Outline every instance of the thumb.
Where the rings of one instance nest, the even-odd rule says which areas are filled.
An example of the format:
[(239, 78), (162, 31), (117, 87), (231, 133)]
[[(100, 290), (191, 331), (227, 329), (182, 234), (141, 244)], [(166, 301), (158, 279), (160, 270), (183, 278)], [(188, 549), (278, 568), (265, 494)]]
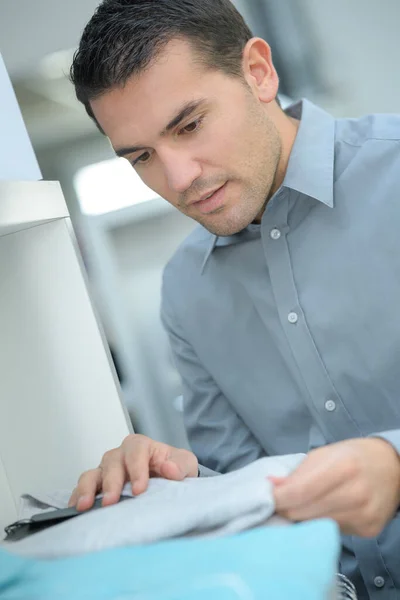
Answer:
[(160, 467), (160, 471), (162, 470), (162, 476), (168, 478), (168, 479), (181, 480), (187, 477), (198, 477), (198, 461), (193, 452), (183, 449), (172, 448), (170, 454)]
[(168, 459), (160, 465), (159, 469), (159, 473), (161, 477), (171, 480), (180, 481), (186, 478), (187, 474), (183, 464), (179, 464), (183, 461), (172, 459)]

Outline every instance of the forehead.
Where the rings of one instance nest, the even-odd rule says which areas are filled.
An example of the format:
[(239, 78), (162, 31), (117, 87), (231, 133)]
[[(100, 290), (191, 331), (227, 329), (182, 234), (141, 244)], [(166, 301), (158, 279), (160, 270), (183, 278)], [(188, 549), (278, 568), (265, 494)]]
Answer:
[(174, 117), (176, 110), (186, 102), (196, 101), (200, 98), (207, 98), (213, 89), (213, 82), (216, 77), (224, 76), (219, 72), (208, 70), (201, 64), (191, 46), (187, 41), (174, 40), (168, 44), (154, 62), (139, 75), (131, 78), (123, 88), (116, 88), (91, 101), (91, 106), (96, 118), (104, 131), (113, 143), (123, 144), (124, 137), (132, 142), (132, 135), (143, 135), (143, 128), (150, 130), (161, 130), (169, 119)]

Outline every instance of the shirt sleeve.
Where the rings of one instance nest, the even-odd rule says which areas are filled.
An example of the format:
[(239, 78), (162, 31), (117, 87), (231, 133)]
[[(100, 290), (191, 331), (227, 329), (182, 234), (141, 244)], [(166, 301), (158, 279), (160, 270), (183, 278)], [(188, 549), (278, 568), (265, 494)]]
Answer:
[(242, 467), (267, 454), (226, 398), (221, 392), (213, 379), (202, 365), (190, 343), (185, 340), (185, 335), (177, 321), (163, 305), (161, 313), (162, 322), (168, 334), (177, 369), (182, 380), (184, 404), (184, 422), (190, 445), (200, 464), (199, 471), (199, 476), (205, 477), (228, 472)]

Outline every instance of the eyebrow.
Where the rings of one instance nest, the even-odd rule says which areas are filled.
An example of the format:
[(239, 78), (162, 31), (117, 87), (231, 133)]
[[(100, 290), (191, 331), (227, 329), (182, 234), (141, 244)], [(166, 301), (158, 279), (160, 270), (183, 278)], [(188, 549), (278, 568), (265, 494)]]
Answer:
[[(162, 137), (178, 126), (179, 124), (197, 110), (204, 104), (207, 102), (203, 99), (198, 100), (189, 102), (184, 105), (176, 116), (169, 122), (160, 135)], [(145, 146), (129, 146), (127, 147), (118, 148), (114, 150), (117, 156), (122, 157), (126, 155), (135, 153), (139, 151), (146, 150), (149, 148)]]

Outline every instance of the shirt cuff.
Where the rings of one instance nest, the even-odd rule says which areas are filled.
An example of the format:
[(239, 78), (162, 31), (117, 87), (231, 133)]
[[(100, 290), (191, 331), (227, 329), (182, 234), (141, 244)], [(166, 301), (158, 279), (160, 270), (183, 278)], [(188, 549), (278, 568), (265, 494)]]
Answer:
[(213, 477), (221, 474), (208, 468), (199, 464), (198, 471), (198, 477)]
[(376, 433), (369, 435), (368, 437), (380, 438), (388, 442), (395, 450), (400, 456), (400, 429), (396, 429), (398, 430), (393, 430)]

